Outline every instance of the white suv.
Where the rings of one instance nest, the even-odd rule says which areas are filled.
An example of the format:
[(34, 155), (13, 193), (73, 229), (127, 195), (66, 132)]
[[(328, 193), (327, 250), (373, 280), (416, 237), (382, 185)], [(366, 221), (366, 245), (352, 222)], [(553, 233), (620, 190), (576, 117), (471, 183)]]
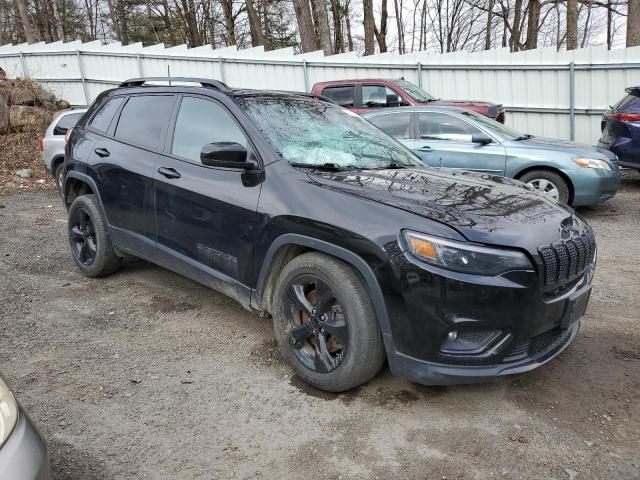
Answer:
[(63, 174), (64, 152), (66, 140), (65, 136), (69, 129), (73, 128), (81, 117), (88, 110), (85, 108), (65, 110), (58, 112), (40, 140), (41, 155), (41, 159), (46, 168), (53, 176), (59, 190), (61, 190), (61, 183)]

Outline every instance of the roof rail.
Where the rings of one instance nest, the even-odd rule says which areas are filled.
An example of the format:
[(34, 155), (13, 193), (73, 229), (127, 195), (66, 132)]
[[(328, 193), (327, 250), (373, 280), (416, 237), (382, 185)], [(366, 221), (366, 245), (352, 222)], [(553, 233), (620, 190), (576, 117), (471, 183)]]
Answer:
[(148, 82), (159, 81), (173, 83), (171, 82), (188, 83), (197, 83), (204, 87), (217, 89), (224, 92), (230, 92), (231, 90), (225, 83), (217, 80), (186, 77), (147, 77), (145, 78), (135, 78), (129, 79), (121, 83), (118, 87), (138, 87), (143, 85)]

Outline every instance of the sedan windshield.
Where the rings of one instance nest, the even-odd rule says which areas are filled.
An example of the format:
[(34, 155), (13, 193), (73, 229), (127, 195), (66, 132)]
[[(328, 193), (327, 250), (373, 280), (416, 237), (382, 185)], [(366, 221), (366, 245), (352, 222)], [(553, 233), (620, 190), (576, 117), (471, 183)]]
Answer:
[(527, 136), (513, 129), (491, 119), (485, 116), (471, 111), (465, 110), (460, 112), (461, 114), (474, 121), (487, 129), (499, 134), (507, 140), (523, 139)]
[(368, 122), (356, 114), (333, 104), (310, 98), (262, 94), (238, 97), (239, 102), (256, 123), (258, 127), (284, 159), (297, 166), (329, 166), (333, 168), (396, 168), (406, 166), (423, 166), (419, 159), (403, 146)]

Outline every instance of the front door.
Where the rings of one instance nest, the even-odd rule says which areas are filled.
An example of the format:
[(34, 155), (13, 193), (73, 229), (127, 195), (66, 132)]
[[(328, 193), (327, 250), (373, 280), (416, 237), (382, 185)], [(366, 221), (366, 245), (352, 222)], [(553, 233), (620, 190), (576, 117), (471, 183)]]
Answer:
[(259, 174), (237, 169), (207, 167), (200, 162), (200, 152), (206, 144), (216, 142), (235, 142), (247, 147), (249, 157), (255, 154), (245, 134), (229, 111), (221, 104), (209, 98), (185, 95), (181, 99), (163, 154), (159, 158), (155, 175), (155, 189), (157, 240), (159, 252), (165, 259), (160, 261), (170, 268), (235, 297), (247, 302), (252, 268), (256, 215), (260, 187)]
[(446, 113), (434, 112), (417, 112), (417, 119), (418, 133), (415, 142), (414, 150), (427, 165), (437, 167), (439, 166), (464, 169), (495, 174), (504, 174), (506, 161), (506, 152), (504, 147), (495, 140), (485, 145), (472, 142), (472, 135), (485, 133), (473, 124), (457, 116)]

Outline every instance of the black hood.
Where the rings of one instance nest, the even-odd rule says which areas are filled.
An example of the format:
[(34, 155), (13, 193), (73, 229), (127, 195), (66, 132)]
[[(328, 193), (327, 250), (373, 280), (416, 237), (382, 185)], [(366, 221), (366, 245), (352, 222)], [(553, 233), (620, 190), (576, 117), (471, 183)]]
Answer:
[[(332, 172), (314, 171), (310, 176), (314, 180), (327, 188), (337, 190), (401, 209), (444, 224), (456, 229), (469, 240), (489, 244), (521, 247), (533, 251), (540, 245), (545, 245), (560, 240), (560, 223), (574, 215), (573, 210), (534, 190), (520, 182), (509, 178), (449, 169), (423, 168), (401, 169), (349, 171)], [(574, 222), (583, 223), (579, 218), (574, 217)]]

